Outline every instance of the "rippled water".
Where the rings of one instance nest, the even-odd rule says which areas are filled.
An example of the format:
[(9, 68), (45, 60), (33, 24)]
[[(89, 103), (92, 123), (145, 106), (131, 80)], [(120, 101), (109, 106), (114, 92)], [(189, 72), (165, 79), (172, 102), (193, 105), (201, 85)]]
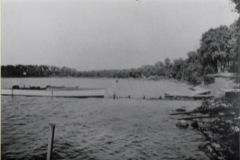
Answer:
[[(82, 159), (110, 160), (135, 159), (166, 159), (183, 160), (189, 157), (196, 159), (207, 159), (204, 153), (198, 150), (198, 145), (204, 141), (202, 135), (192, 129), (180, 129), (175, 126), (178, 117), (169, 115), (171, 111), (183, 106), (190, 108), (198, 106), (201, 102), (187, 101), (171, 101), (151, 100), (129, 99), (93, 99), (57, 98), (25, 97), (10, 97), (4, 96), (2, 99), (2, 159), (46, 159), (46, 155), (49, 130), (49, 123), (56, 123), (53, 154), (53, 159), (73, 159), (77, 160)], [(92, 85), (108, 87), (108, 91), (113, 92), (117, 91), (122, 94), (130, 90), (124, 88), (135, 88), (132, 93), (146, 94), (151, 91), (146, 88), (156, 85), (155, 89), (150, 92), (162, 94), (163, 91), (158, 92), (159, 85), (168, 84), (173, 84), (168, 87), (170, 91), (173, 86), (180, 85), (179, 88), (186, 86), (172, 82), (165, 83), (159, 82), (145, 82), (121, 80), (115, 89), (113, 80), (90, 80), (86, 79), (81, 82), (88, 84), (92, 83)], [(31, 79), (4, 79), (1, 85), (7, 87), (14, 82), (25, 83)], [(54, 79), (34, 79), (36, 83), (43, 85), (50, 83)], [(70, 82), (63, 82), (64, 85), (77, 84), (76, 79), (70, 79)], [(60, 83), (65, 80), (57, 79)]]

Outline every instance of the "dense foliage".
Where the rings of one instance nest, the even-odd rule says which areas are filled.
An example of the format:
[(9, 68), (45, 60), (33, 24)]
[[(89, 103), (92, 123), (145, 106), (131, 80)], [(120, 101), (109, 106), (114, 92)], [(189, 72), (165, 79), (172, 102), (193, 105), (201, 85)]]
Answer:
[[(204, 71), (204, 75), (213, 74), (215, 73), (213, 68), (212, 67), (208, 65), (209, 66), (205, 67)], [(204, 84), (210, 84), (215, 82), (215, 81), (214, 77), (204, 76)]]
[(232, 3), (233, 1), (236, 5), (236, 7), (235, 8), (238, 13), (240, 13), (240, 0), (232, 0)]
[(231, 39), (231, 33), (227, 26), (221, 26), (215, 29), (211, 29), (203, 34), (202, 36), (201, 43), (201, 47), (199, 48), (199, 52), (203, 58), (203, 65), (204, 67), (208, 65), (212, 66), (216, 73), (218, 70), (218, 65), (220, 68), (222, 72), (225, 69), (226, 65), (234, 58), (235, 54), (232, 50), (233, 47), (231, 43), (232, 43)]
[[(234, 44), (233, 43), (234, 48), (233, 48), (236, 53), (235, 61), (238, 61), (239, 60), (240, 48), (240, 15), (237, 20), (230, 26), (230, 30), (231, 30), (233, 36)], [(236, 12), (240, 14), (240, 0), (232, 0), (232, 2), (234, 2), (236, 6), (235, 5)], [(239, 72), (238, 67), (239, 69), (239, 65), (237, 65), (237, 69), (236, 72)]]

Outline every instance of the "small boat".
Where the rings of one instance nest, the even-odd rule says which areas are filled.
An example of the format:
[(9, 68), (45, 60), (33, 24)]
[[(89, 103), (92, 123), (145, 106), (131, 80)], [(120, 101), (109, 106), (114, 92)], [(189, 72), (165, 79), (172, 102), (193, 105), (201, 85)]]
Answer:
[(46, 86), (45, 88), (35, 87), (36, 86), (32, 87), (26, 88), (25, 87), (21, 88), (18, 86), (16, 85), (11, 88), (1, 90), (1, 95), (4, 96), (32, 96), (51, 97), (56, 97), (75, 98), (91, 98), (89, 97), (98, 98), (104, 98), (104, 97), (106, 93), (106, 89), (102, 88), (83, 88), (75, 87), (55, 86)]
[(207, 89), (204, 89), (200, 87), (193, 87), (188, 89), (191, 89), (185, 92), (169, 92), (165, 93), (165, 98), (174, 99), (187, 99), (191, 98), (196, 99), (205, 99), (214, 97), (211, 94), (210, 96), (211, 90)]

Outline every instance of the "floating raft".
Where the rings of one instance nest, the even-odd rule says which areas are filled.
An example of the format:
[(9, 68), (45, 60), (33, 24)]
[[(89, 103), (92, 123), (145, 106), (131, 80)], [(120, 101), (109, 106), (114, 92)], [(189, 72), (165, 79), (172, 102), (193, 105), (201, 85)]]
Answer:
[(96, 88), (84, 88), (72, 87), (68, 87), (60, 86), (62, 87), (54, 86), (47, 86), (46, 88), (34, 87), (25, 88), (21, 88), (17, 86), (13, 86), (12, 88), (6, 89), (2, 89), (1, 91), (1, 95), (4, 96), (28, 96), (47, 97), (55, 97), (74, 98), (89, 98), (93, 97), (98, 98), (104, 98), (104, 97), (106, 93), (106, 89)]

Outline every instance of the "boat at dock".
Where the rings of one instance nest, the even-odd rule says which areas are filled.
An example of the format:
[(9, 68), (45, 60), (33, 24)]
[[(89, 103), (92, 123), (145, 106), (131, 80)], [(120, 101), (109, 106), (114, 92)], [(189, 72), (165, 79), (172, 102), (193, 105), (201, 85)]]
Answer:
[(197, 86), (197, 87), (188, 88), (190, 89), (186, 92), (169, 92), (165, 93), (165, 99), (210, 99), (214, 97), (215, 96), (211, 95), (210, 96), (211, 90), (207, 89), (203, 89), (203, 88)]
[(26, 87), (21, 88), (18, 86), (16, 85), (11, 88), (1, 90), (1, 95), (4, 96), (26, 96), (53, 97), (75, 98), (104, 98), (104, 97), (106, 93), (106, 89), (102, 88), (83, 88), (75, 87), (55, 86), (47, 86), (44, 88), (38, 87), (34, 87), (24, 88)]

